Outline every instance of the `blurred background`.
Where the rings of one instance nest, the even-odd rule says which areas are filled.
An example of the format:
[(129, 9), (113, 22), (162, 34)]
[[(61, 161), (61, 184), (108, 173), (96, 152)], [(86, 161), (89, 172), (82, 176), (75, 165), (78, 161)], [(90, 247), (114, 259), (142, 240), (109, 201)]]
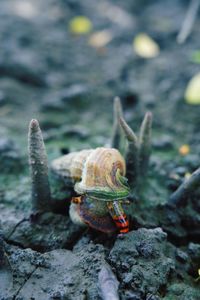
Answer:
[(175, 134), (175, 140), (181, 139), (181, 143), (190, 143), (199, 142), (199, 105), (195, 105), (185, 98), (186, 89), (191, 78), (199, 72), (200, 54), (199, 44), (200, 26), (198, 12), (187, 39), (180, 44), (177, 38), (180, 33), (188, 9), (189, 1), (168, 0), (164, 1), (94, 1), (62, 0), (58, 1), (48, 0), (0, 0), (0, 137), (11, 136), (24, 144), (28, 123), (31, 118), (38, 118), (44, 131), (58, 128), (63, 125), (67, 125), (83, 137), (88, 134), (94, 136), (93, 143), (102, 144), (107, 141), (101, 141), (100, 137), (108, 139), (111, 131), (112, 121), (112, 103), (114, 95), (120, 96), (123, 102), (126, 118), (134, 127), (147, 109), (153, 111), (155, 132)]
[(168, 149), (165, 159), (175, 159), (179, 154), (179, 148), (183, 145), (187, 145), (186, 153), (198, 155), (200, 151), (199, 119), (200, 107), (199, 79), (200, 55), (200, 23), (198, 9), (199, 1), (159, 0), (146, 1), (132, 0), (121, 1), (63, 0), (58, 1), (48, 0), (0, 0), (0, 121), (1, 151), (14, 147), (19, 150), (19, 156), (26, 157), (27, 130), (30, 119), (37, 118), (43, 131), (50, 159), (68, 151), (105, 145), (109, 143), (112, 129), (112, 104), (114, 96), (121, 96), (126, 120), (136, 130), (146, 110), (152, 111), (154, 116), (153, 143), (155, 151), (161, 151)]

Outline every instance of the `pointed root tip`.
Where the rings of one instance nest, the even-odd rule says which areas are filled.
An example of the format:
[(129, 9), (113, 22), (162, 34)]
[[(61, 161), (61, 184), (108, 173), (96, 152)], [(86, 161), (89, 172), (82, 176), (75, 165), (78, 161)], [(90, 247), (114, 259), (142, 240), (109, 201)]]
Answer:
[(144, 130), (146, 131), (147, 129), (150, 130), (152, 126), (152, 114), (151, 112), (147, 112), (144, 117), (141, 127), (142, 129), (141, 128), (142, 132)]
[(117, 95), (114, 99), (114, 109), (115, 113), (119, 116), (118, 117), (122, 115), (122, 107), (121, 100)]
[(133, 141), (136, 142), (137, 140), (137, 138), (134, 132), (133, 131), (128, 125), (125, 120), (121, 117), (120, 116), (119, 121), (121, 126), (126, 136), (129, 141)]
[(30, 122), (30, 126), (29, 124), (30, 129), (35, 129), (39, 127), (39, 123), (38, 120), (34, 119), (33, 118)]
[(153, 116), (151, 112), (149, 110), (145, 115), (145, 116), (148, 120), (152, 120)]
[(145, 115), (144, 119), (149, 123), (151, 124), (152, 122), (153, 116), (151, 112), (149, 110)]
[(121, 103), (121, 99), (117, 96), (115, 97), (114, 98), (114, 102), (117, 103)]

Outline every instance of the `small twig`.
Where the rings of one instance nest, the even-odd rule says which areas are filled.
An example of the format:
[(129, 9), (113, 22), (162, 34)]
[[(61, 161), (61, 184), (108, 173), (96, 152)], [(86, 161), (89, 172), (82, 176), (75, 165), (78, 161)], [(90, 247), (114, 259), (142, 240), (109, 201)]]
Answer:
[(121, 136), (121, 129), (119, 123), (119, 118), (123, 116), (123, 114), (121, 102), (119, 97), (115, 97), (114, 99), (113, 110), (114, 115), (113, 130), (111, 143), (111, 147), (120, 150)]
[(101, 294), (103, 300), (119, 300), (118, 289), (119, 283), (116, 277), (112, 271), (112, 270), (108, 264), (105, 264), (101, 269), (100, 273), (99, 271), (98, 281)]
[(46, 152), (41, 130), (40, 129), (39, 124), (37, 120), (32, 120), (29, 127), (28, 142), (28, 150), (30, 170), (31, 174), (32, 194), (32, 208), (34, 212), (45, 211), (50, 211), (51, 198), (49, 182), (48, 177), (48, 165)]
[(172, 194), (169, 200), (168, 204), (170, 204), (178, 206), (183, 206), (185, 205), (189, 195), (195, 194), (196, 189), (200, 187), (200, 168), (199, 168), (194, 172), (193, 172), (191, 176), (181, 184), (177, 190)]
[(9, 240), (15, 231), (18, 227), (19, 226), (24, 222), (29, 220), (27, 219), (29, 218), (24, 218), (21, 220), (16, 224), (15, 225), (12, 229), (8, 236), (7, 235), (6, 239)]
[(189, 36), (191, 32), (196, 19), (200, 3), (200, 1), (198, 0), (191, 0), (188, 7), (186, 15), (182, 24), (181, 29), (177, 37), (177, 41), (179, 44), (183, 44), (186, 40), (188, 36)]
[(128, 145), (126, 153), (126, 157), (127, 175), (127, 179), (128, 177), (130, 187), (135, 188), (138, 175), (138, 140), (135, 134), (132, 129), (131, 129), (123, 118), (120, 118), (120, 124), (123, 130), (128, 142)]

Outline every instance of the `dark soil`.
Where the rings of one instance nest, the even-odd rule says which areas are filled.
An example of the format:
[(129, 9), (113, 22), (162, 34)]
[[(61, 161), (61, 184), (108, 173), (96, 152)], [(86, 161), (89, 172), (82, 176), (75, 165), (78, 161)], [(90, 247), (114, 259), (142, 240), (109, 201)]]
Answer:
[[(0, 0), (0, 170), (0, 299), (38, 299), (42, 300), (51, 299), (102, 299), (98, 286), (98, 273), (106, 263), (110, 265), (119, 282), (119, 291), (120, 299), (144, 300), (196, 300), (200, 299), (200, 281), (196, 280), (200, 266), (200, 209), (198, 188), (195, 195), (188, 195), (186, 201), (176, 208), (167, 205), (170, 196), (184, 180), (185, 174), (191, 173), (200, 166), (200, 143), (199, 124), (200, 106), (192, 106), (185, 103), (184, 92), (189, 79), (199, 71), (199, 65), (191, 61), (193, 52), (199, 50), (200, 28), (200, 19), (196, 20), (192, 33), (183, 45), (178, 45), (176, 39), (187, 9), (188, 2), (175, 0), (134, 1), (128, 0), (124, 1), (32, 0), (28, 1), (16, 0)], [(53, 212), (47, 212), (36, 218), (30, 218), (31, 210), (31, 193), (27, 152), (27, 134), (29, 121), (33, 118), (38, 119), (44, 136), (49, 162), (63, 154), (77, 150), (109, 145), (112, 132), (112, 111), (113, 99), (116, 95), (120, 96), (123, 104), (125, 119), (136, 132), (146, 111), (150, 110), (153, 114), (153, 147), (147, 183), (144, 177), (144, 187), (141, 198), (135, 200), (128, 210), (131, 222), (131, 232), (121, 237), (113, 237), (88, 229), (83, 229), (72, 223), (68, 214), (70, 199), (70, 190), (51, 176), (51, 186), (53, 198)], [(68, 29), (69, 20), (78, 15), (85, 15), (92, 21), (94, 31), (106, 29), (112, 30), (114, 37), (111, 42), (102, 49), (95, 49), (88, 44), (88, 35), (78, 37), (71, 34)], [(139, 32), (145, 32), (154, 38), (160, 47), (161, 51), (158, 57), (151, 59), (141, 59), (133, 52), (132, 45), (133, 38)], [(180, 155), (178, 149), (183, 144), (190, 144), (190, 153), (184, 157)], [(114, 6), (120, 7), (122, 14), (122, 21), (113, 16)]]

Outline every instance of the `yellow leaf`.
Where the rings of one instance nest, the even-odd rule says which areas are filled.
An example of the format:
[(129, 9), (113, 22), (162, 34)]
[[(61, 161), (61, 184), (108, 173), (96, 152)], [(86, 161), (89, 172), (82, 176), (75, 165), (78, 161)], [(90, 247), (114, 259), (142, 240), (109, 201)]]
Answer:
[(95, 32), (90, 36), (89, 41), (88, 41), (91, 46), (96, 48), (100, 48), (105, 46), (111, 41), (113, 37), (111, 31), (107, 30), (103, 30), (101, 31)]
[(196, 105), (200, 104), (200, 73), (197, 73), (189, 82), (186, 89), (185, 94), (185, 99), (186, 103), (193, 105)]
[(200, 50), (196, 50), (198, 51), (194, 51), (191, 56), (191, 60), (193, 63), (200, 64)]
[(92, 29), (92, 24), (90, 20), (87, 17), (83, 16), (77, 16), (72, 19), (69, 24), (69, 30), (74, 34), (80, 35), (89, 33)]
[(186, 172), (184, 176), (185, 179), (189, 179), (191, 177), (191, 173), (190, 172)]
[(190, 153), (190, 146), (186, 144), (182, 145), (179, 149), (179, 151), (180, 155), (184, 156)]
[(133, 43), (133, 48), (136, 54), (144, 58), (151, 58), (155, 57), (159, 55), (160, 49), (158, 45), (151, 37), (144, 33), (140, 33), (134, 38)]

